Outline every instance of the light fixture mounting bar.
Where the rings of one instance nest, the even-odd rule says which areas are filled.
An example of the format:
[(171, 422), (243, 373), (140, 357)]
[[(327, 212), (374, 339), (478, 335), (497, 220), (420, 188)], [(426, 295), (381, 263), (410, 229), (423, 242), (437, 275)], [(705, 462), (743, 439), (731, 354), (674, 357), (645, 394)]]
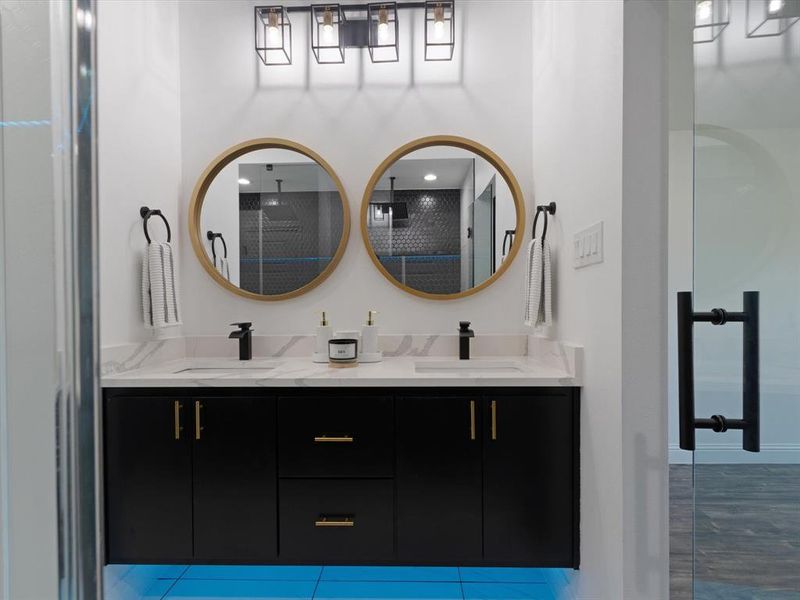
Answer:
[[(341, 6), (341, 10), (346, 13), (359, 12), (366, 12), (368, 5), (366, 4), (344, 4), (339, 6)], [(421, 9), (425, 8), (425, 2), (413, 2), (397, 2), (395, 7), (399, 10), (404, 9)], [(311, 12), (311, 5), (306, 6), (292, 6), (286, 7), (286, 11), (290, 13), (295, 12)]]

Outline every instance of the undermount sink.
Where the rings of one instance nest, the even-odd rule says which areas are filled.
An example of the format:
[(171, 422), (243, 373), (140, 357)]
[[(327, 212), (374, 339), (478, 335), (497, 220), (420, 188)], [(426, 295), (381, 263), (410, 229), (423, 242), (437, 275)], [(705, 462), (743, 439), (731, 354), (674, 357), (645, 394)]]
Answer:
[(275, 369), (280, 365), (280, 362), (274, 361), (255, 360), (251, 361), (223, 360), (211, 360), (207, 361), (200, 361), (190, 366), (186, 366), (173, 372), (173, 374), (219, 375), (229, 374), (260, 372)]
[(414, 362), (415, 372), (422, 373), (518, 373), (527, 371), (527, 369), (517, 361), (509, 360), (475, 359), (469, 359), (467, 360), (442, 360), (420, 361)]

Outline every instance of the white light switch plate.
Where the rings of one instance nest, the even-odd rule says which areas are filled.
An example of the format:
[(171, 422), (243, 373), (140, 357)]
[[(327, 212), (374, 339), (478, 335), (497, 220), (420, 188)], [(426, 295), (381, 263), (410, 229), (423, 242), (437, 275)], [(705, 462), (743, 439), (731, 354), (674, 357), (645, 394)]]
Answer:
[(573, 261), (574, 268), (581, 268), (589, 265), (603, 262), (603, 223), (602, 221), (574, 234)]

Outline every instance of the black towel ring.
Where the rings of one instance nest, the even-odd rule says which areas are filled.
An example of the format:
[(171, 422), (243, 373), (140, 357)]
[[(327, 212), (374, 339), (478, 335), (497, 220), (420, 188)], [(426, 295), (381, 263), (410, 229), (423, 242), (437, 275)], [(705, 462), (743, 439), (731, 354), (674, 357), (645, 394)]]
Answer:
[[(505, 257), (512, 247), (514, 242), (514, 237), (516, 233), (515, 228), (510, 230), (506, 230), (503, 240), (502, 247), (502, 256)], [(506, 248), (507, 242), (511, 242), (508, 244), (508, 248)]]
[(217, 238), (222, 242), (223, 246), (224, 258), (227, 259), (227, 246), (223, 236), (221, 233), (216, 233), (209, 230), (207, 233), (207, 239), (211, 241), (212, 258), (215, 262), (216, 260), (215, 242)]
[(536, 239), (536, 226), (540, 213), (544, 213), (544, 218), (543, 229), (541, 238), (543, 242), (546, 236), (548, 221), (548, 214), (554, 215), (556, 211), (556, 202), (550, 202), (549, 204), (537, 206), (532, 229), (532, 237)]
[(147, 226), (149, 218), (152, 216), (159, 216), (163, 221), (167, 230), (167, 243), (171, 242), (171, 229), (168, 222), (159, 209), (151, 209), (146, 206), (140, 207), (140, 215), (143, 220), (143, 228), (144, 234), (148, 243), (151, 243), (151, 239), (149, 235)]

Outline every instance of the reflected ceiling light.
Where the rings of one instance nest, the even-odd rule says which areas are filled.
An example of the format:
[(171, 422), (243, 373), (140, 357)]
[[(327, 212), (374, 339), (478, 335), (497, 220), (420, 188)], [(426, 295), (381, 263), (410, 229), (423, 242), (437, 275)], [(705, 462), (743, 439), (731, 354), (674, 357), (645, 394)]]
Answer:
[(251, 183), (250, 180), (249, 180), (245, 178), (240, 178), (239, 177), (238, 182), (240, 185), (248, 185)]
[(784, 5), (784, 0), (769, 0), (768, 8), (768, 12), (772, 14), (776, 13), (782, 9)]
[(747, 0), (746, 7), (746, 15), (747, 25), (746, 34), (748, 38), (768, 37), (779, 36), (800, 20), (800, 0)]
[(262, 6), (255, 7), (255, 24), (256, 52), (265, 65), (286, 65), (291, 64), (291, 26), (286, 9), (280, 5)]
[(447, 61), (452, 60), (455, 42), (454, 1), (440, 1), (430, 0), (425, 2), (425, 61)]
[(397, 62), (399, 59), (397, 3), (383, 3), (371, 3), (367, 5), (367, 18), (366, 23), (367, 45), (372, 63), (389, 62)]
[(707, 21), (712, 15), (712, 4), (711, 0), (701, 0), (697, 2), (696, 9), (696, 21), (701, 22)]
[(718, 38), (730, 21), (730, 0), (696, 0), (695, 6), (694, 43), (705, 43), (712, 42)]
[(437, 176), (438, 175), (431, 173), (424, 175), (424, 180), (430, 182), (437, 180)]

